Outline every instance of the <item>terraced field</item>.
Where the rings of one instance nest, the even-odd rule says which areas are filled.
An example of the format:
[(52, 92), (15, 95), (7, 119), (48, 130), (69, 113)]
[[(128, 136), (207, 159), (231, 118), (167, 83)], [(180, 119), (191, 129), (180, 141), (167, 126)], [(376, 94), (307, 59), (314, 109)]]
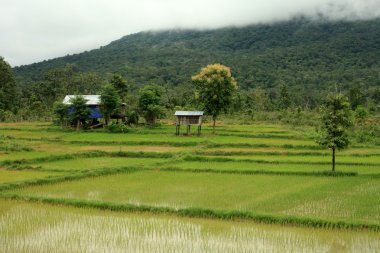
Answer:
[[(212, 135), (210, 127), (204, 126), (202, 136), (174, 136), (174, 126), (164, 125), (154, 128), (135, 128), (124, 134), (107, 133), (103, 130), (80, 132), (65, 130), (44, 123), (0, 124), (0, 252), (40, 252), (95, 251), (107, 248), (109, 252), (122, 250), (147, 252), (217, 252), (380, 252), (380, 147), (353, 143), (349, 149), (339, 152), (337, 158), (337, 173), (330, 173), (330, 152), (314, 144), (313, 129), (297, 129), (274, 125), (235, 125), (218, 127), (216, 135)], [(49, 240), (38, 239), (47, 236)]]

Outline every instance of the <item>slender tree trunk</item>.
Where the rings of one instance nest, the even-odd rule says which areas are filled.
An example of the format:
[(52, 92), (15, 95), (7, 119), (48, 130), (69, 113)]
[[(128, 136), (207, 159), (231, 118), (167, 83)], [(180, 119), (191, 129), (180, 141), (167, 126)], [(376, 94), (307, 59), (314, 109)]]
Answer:
[(75, 130), (79, 131), (80, 125), (80, 120), (77, 120), (77, 129)]
[(213, 129), (212, 133), (215, 134), (215, 130), (216, 120), (216, 116), (213, 116)]
[(332, 171), (335, 172), (335, 147), (332, 147)]

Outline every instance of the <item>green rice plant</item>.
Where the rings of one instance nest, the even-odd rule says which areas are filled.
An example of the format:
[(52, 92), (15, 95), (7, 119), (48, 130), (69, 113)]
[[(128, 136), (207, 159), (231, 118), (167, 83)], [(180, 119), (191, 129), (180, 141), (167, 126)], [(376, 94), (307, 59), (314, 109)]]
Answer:
[[(330, 158), (331, 155), (330, 152), (322, 151), (291, 151), (287, 150), (269, 151), (262, 151), (264, 150), (257, 151), (255, 150), (251, 151), (243, 150), (245, 151), (240, 150), (234, 151), (228, 150), (230, 151), (218, 150), (199, 150), (195, 153), (199, 155), (210, 156), (308, 156), (319, 156), (326, 157)], [(353, 158), (360, 157), (369, 157), (371, 158), (376, 157), (380, 157), (380, 153), (363, 153), (365, 154), (360, 153), (356, 154), (356, 153), (345, 153), (341, 154), (338, 154), (337, 157), (349, 157)]]
[[(321, 165), (328, 165), (332, 162), (326, 161), (307, 161), (307, 157), (304, 161), (290, 160), (286, 160), (280, 161), (284, 158), (277, 159), (279, 158), (273, 160), (257, 159), (251, 159), (236, 157), (233, 158), (229, 157), (222, 157), (202, 156), (188, 155), (183, 159), (186, 161), (191, 161), (214, 162), (247, 162), (265, 164), (298, 164)], [(370, 166), (379, 167), (380, 163), (364, 162), (336, 162), (337, 165), (357, 166)]]
[[(174, 131), (168, 132), (165, 134), (148, 134), (130, 133), (122, 135), (118, 135), (102, 132), (81, 132), (77, 133), (73, 132), (49, 132), (49, 138), (46, 137), (46, 133), (42, 132), (7, 131), (7, 135), (20, 139), (55, 141), (61, 141), (77, 143), (89, 142), (98, 143), (98, 144), (102, 142), (109, 143), (140, 144), (158, 144), (156, 143), (175, 145), (185, 145), (186, 142), (197, 143), (209, 142), (214, 143), (244, 143), (255, 144), (260, 143), (274, 145), (282, 145), (284, 141), (283, 137), (275, 138), (259, 138), (260, 136), (256, 138), (247, 138), (243, 136), (216, 136), (209, 134), (203, 134), (200, 136), (194, 136), (190, 138), (186, 137), (178, 137), (174, 135)], [(314, 145), (312, 140), (295, 139), (289, 138), (286, 142), (291, 145)]]
[(38, 197), (23, 196), (15, 194), (2, 194), (0, 197), (7, 199), (19, 200), (58, 205), (62, 205), (79, 208), (93, 208), (103, 210), (122, 212), (135, 212), (177, 215), (183, 217), (228, 220), (244, 220), (267, 224), (290, 225), (305, 227), (321, 228), (326, 226), (332, 229), (368, 230), (373, 231), (380, 231), (380, 224), (357, 222), (340, 221), (326, 220), (306, 217), (302, 217), (278, 215), (258, 214), (250, 212), (242, 211), (219, 210), (199, 208), (179, 208), (161, 207), (145, 205), (123, 204), (119, 204), (108, 202), (102, 202), (91, 200), (79, 200), (58, 198)]
[[(110, 215), (128, 215), (149, 216), (162, 214), (170, 220), (191, 217), (191, 221), (206, 218), (206, 223), (214, 222), (220, 224), (225, 221), (236, 220), (243, 224), (253, 221), (254, 227), (260, 224), (281, 224), (285, 230), (293, 226), (304, 227), (310, 233), (309, 227), (319, 228), (331, 236), (347, 230), (360, 230), (367, 235), (369, 230), (379, 231), (380, 148), (374, 145), (356, 144), (338, 154), (338, 173), (327, 172), (330, 164), (329, 153), (313, 143), (313, 129), (291, 129), (275, 125), (231, 125), (218, 128), (218, 134), (213, 136), (209, 126), (204, 126), (201, 136), (175, 136), (173, 126), (164, 124), (156, 128), (130, 128), (128, 133), (120, 135), (108, 133), (102, 129), (86, 132), (64, 131), (48, 125), (28, 124), (1, 125), (0, 148), (5, 149), (4, 144), (11, 143), (17, 148), (7, 154), (0, 154), (0, 188), (2, 198), (9, 198), (11, 203), (21, 203), (16, 200), (27, 200), (26, 207), (34, 206), (33, 202), (45, 202), (47, 210), (56, 207), (55, 214), (67, 206), (76, 207), (75, 212), (98, 212)], [(12, 237), (12, 228), (20, 228), (32, 222), (25, 213), (20, 214), (22, 221), (13, 227), (9, 224), (2, 226), (1, 216), (6, 210), (0, 204), (0, 252), (40, 251), (29, 244), (21, 243), (17, 238), (29, 238), (26, 232), (20, 237)], [(229, 251), (225, 239), (231, 246), (241, 238), (247, 238), (247, 242), (252, 242), (252, 234), (243, 234), (239, 231), (231, 232), (231, 240), (223, 238), (220, 247), (212, 248), (211, 252)], [(87, 247), (81, 248), (74, 242), (85, 239), (88, 229), (77, 231), (70, 241), (71, 249), (90, 251)], [(375, 248), (373, 243), (351, 243), (353, 253)], [(293, 246), (294, 251), (314, 252), (321, 248), (322, 242), (318, 241), (315, 248)], [(234, 246), (235, 252), (252, 252), (252, 244), (243, 244), (245, 248)], [(320, 251), (345, 251), (329, 246)], [(39, 224), (28, 227), (29, 231), (38, 231)], [(52, 251), (51, 246), (44, 244), (42, 251)], [(71, 230), (62, 239), (57, 231), (57, 237), (66, 242)], [(115, 243), (115, 249), (125, 249), (125, 245)], [(130, 251), (141, 251), (145, 242)], [(140, 228), (144, 231), (150, 226), (143, 223)], [(112, 221), (108, 220), (100, 226), (107, 227)], [(293, 245), (304, 245), (296, 238)], [(167, 245), (171, 239), (160, 238)], [(20, 173), (12, 178), (7, 173)], [(206, 251), (192, 248), (192, 252)], [(202, 239), (206, 238), (204, 234), (196, 237)], [(281, 249), (288, 248), (281, 243)], [(9, 245), (3, 251), (2, 245)], [(21, 148), (30, 147), (30, 151)]]
[[(247, 171), (248, 174), (250, 170), (251, 171), (259, 171), (282, 172), (309, 173), (314, 173), (318, 174), (328, 170), (330, 165), (319, 164), (315, 164), (299, 163), (295, 164), (287, 163), (255, 163), (251, 161), (228, 161), (224, 162), (212, 161), (186, 161), (182, 159), (171, 163), (162, 163), (160, 167), (174, 167), (179, 168), (185, 170), (199, 170), (222, 171), (233, 171), (237, 173), (240, 171)], [(338, 167), (338, 171), (344, 173), (353, 173), (358, 175), (375, 176), (380, 173), (379, 167), (373, 166), (360, 165), (350, 166), (346, 165), (342, 165)]]
[[(314, 218), (333, 221), (341, 220), (350, 223), (354, 222), (379, 224), (380, 216), (379, 208), (380, 204), (379, 192), (380, 186), (378, 179), (363, 177), (316, 177), (293, 175), (268, 175), (258, 174), (254, 175), (207, 173), (198, 173), (171, 171), (162, 171), (158, 168), (153, 171), (144, 171), (138, 170), (133, 173), (103, 176), (87, 178), (70, 182), (63, 182), (54, 184), (35, 186), (11, 191), (25, 197), (47, 198), (46, 197), (67, 199), (103, 201), (118, 204), (127, 204), (162, 207), (169, 207), (173, 209), (194, 208), (244, 212), (278, 216), (279, 215), (293, 216), (299, 218)], [(105, 170), (103, 173), (108, 174)]]
[(101, 211), (94, 209), (77, 209), (61, 206), (57, 207), (38, 204), (17, 202), (0, 201), (0, 252), (88, 252), (92, 251), (107, 252), (201, 252), (268, 252), (269, 248), (273, 253), (282, 252), (315, 252), (332, 250), (338, 243), (339, 247), (353, 251), (376, 252), (379, 248), (379, 238), (378, 234), (362, 231), (332, 230), (288, 227), (216, 220), (191, 219), (159, 215), (149, 216)]
[(17, 182), (21, 182), (27, 180), (32, 180), (40, 178), (46, 178), (44, 177), (59, 175), (59, 173), (49, 172), (29, 171), (18, 171), (0, 170), (0, 189), (5, 184), (7, 184)]
[(28, 143), (18, 141), (9, 137), (5, 135), (0, 135), (0, 152), (6, 152), (4, 153), (13, 152), (20, 152), (31, 151), (34, 149), (29, 145), (26, 144)]
[[(34, 151), (30, 151), (26, 152), (22, 151), (20, 152), (10, 152), (6, 154), (1, 154), (0, 157), (0, 166), (6, 166), (12, 164), (12, 161), (18, 160), (17, 161), (34, 159), (36, 158), (40, 158), (52, 155), (53, 153), (49, 152)], [(58, 152), (56, 152), (53, 154), (62, 154), (62, 151)]]
[(223, 133), (218, 132), (218, 135), (221, 136), (232, 136), (248, 138), (258, 138), (269, 139), (273, 138), (278, 139), (285, 139), (304, 140), (311, 139), (304, 136), (298, 135), (282, 135), (266, 133), (261, 133), (257, 134), (251, 133), (250, 134), (246, 133)]
[(7, 166), (25, 164), (38, 163), (58, 161), (64, 160), (68, 160), (80, 158), (86, 158), (107, 157), (123, 157), (146, 158), (168, 158), (173, 157), (173, 153), (168, 153), (146, 152), (141, 151), (135, 152), (131, 152), (133, 151), (127, 152), (123, 151), (115, 152), (108, 152), (96, 150), (95, 151), (91, 151), (76, 153), (65, 154), (59, 155), (53, 155), (31, 159), (9, 160), (1, 161), (0, 165)]
[[(0, 184), (0, 191), (17, 189), (18, 188), (23, 188), (29, 186), (34, 186), (59, 183), (61, 182), (77, 180), (89, 177), (97, 177), (107, 175), (112, 175), (122, 173), (129, 173), (134, 172), (141, 169), (133, 167), (119, 167), (115, 168), (103, 168), (95, 170), (87, 171), (75, 171), (74, 173), (68, 174), (34, 178), (29, 180), (25, 180), (13, 182), (7, 182), (3, 184)], [(57, 170), (53, 172), (58, 172)]]
[(14, 152), (27, 151), (25, 152), (31, 151), (34, 149), (32, 148), (24, 145), (20, 145), (20, 144), (7, 141), (0, 141), (0, 151), (5, 152)]
[(336, 172), (328, 171), (320, 171), (322, 172), (314, 171), (307, 172), (305, 171), (281, 171), (259, 170), (240, 170), (232, 169), (226, 170), (210, 169), (186, 169), (179, 167), (160, 167), (160, 171), (183, 172), (206, 173), (232, 174), (255, 175), (259, 174), (266, 175), (279, 175), (302, 176), (329, 176), (333, 177), (358, 176), (358, 172), (348, 172), (334, 171)]
[(297, 149), (316, 150), (321, 150), (323, 149), (319, 146), (315, 145), (302, 145), (286, 144), (272, 145), (268, 143), (211, 143), (206, 145), (206, 148), (261, 148), (278, 147), (286, 149)]
[(167, 159), (157, 158), (145, 158), (137, 157), (139, 158), (129, 157), (119, 157), (106, 157), (84, 158), (79, 158), (68, 160), (61, 160), (49, 162), (42, 163), (38, 163), (38, 169), (45, 171), (60, 171), (64, 172), (87, 171), (91, 171), (99, 169), (115, 168), (122, 167), (134, 167), (143, 168), (149, 166), (153, 166), (160, 163), (167, 163)]
[[(229, 156), (227, 157), (235, 160), (246, 159), (256, 160), (257, 159), (276, 162), (301, 162), (313, 164), (314, 163), (331, 163), (331, 153), (330, 156), (306, 155), (308, 156), (300, 155), (290, 155), (292, 156), (284, 155), (261, 155), (263, 154), (258, 155), (237, 155)], [(380, 166), (380, 156), (337, 156), (336, 159), (340, 164), (353, 165), (369, 165)], [(207, 157), (221, 157), (219, 156), (204, 156)]]
[(31, 159), (10, 160), (6, 160), (1, 162), (1, 165), (7, 166), (14, 165), (26, 164), (35, 163), (45, 162), (63, 160), (67, 160), (82, 157), (95, 157), (106, 156), (105, 152), (99, 151), (89, 151), (91, 152), (87, 152), (72, 154), (52, 155), (43, 157), (39, 157)]
[(191, 142), (189, 141), (185, 142), (181, 142), (161, 141), (78, 141), (72, 140), (74, 141), (66, 141), (66, 143), (72, 144), (93, 145), (125, 145), (129, 146), (150, 145), (163, 146), (184, 147), (189, 147), (198, 145), (202, 145), (207, 143), (206, 141), (202, 142)]
[(330, 156), (330, 154), (326, 152), (320, 152), (300, 151), (296, 152), (278, 151), (262, 151), (258, 152), (256, 151), (233, 151), (213, 150), (199, 150), (195, 153), (198, 155), (209, 156), (253, 156), (251, 155), (260, 156)]

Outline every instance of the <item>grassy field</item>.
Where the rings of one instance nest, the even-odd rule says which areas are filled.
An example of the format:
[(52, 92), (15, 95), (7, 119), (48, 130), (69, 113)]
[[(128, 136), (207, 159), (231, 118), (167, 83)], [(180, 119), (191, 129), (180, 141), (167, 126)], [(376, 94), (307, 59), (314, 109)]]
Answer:
[(349, 149), (337, 153), (337, 173), (330, 174), (330, 151), (315, 145), (313, 129), (270, 125), (226, 125), (218, 127), (216, 135), (212, 135), (210, 126), (204, 126), (202, 136), (175, 136), (173, 125), (164, 125), (154, 128), (134, 128), (123, 134), (108, 133), (103, 130), (80, 132), (64, 130), (47, 123), (25, 123), (21, 124), (0, 124), (0, 252), (37, 252), (98, 251), (107, 247), (108, 251), (124, 250), (146, 252), (178, 252), (224, 252), (380, 252), (380, 146), (352, 143)]

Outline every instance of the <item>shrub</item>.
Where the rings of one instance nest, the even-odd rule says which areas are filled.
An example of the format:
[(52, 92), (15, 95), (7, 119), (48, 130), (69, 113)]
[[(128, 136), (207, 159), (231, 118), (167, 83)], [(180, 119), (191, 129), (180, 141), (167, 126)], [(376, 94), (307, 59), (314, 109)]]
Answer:
[(128, 132), (128, 129), (126, 125), (122, 124), (114, 123), (113, 121), (113, 123), (109, 125), (107, 129), (111, 132), (114, 133), (124, 133)]
[(139, 116), (138, 112), (134, 111), (132, 111), (127, 117), (127, 124), (131, 125), (132, 124), (137, 125), (139, 120)]

